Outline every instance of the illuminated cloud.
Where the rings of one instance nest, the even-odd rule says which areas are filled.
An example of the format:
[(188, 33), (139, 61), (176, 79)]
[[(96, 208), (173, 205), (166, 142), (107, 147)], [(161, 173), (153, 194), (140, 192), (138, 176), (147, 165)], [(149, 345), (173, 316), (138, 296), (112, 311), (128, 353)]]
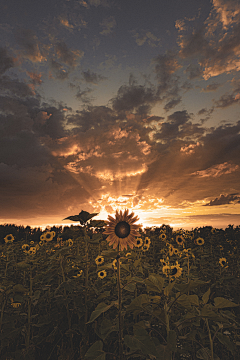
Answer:
[(212, 167), (205, 170), (195, 172), (191, 175), (197, 175), (201, 177), (217, 177), (221, 176), (225, 174), (229, 174), (239, 169), (239, 166), (237, 165), (230, 164), (226, 162), (221, 164), (220, 164), (212, 166)]

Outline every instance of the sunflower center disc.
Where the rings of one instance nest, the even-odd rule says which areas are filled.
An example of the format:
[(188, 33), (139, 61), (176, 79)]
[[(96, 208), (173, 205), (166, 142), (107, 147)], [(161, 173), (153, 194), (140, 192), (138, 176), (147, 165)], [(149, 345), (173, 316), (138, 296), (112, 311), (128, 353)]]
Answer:
[(123, 238), (127, 237), (130, 233), (130, 226), (127, 222), (123, 221), (122, 221), (118, 223), (115, 228), (115, 233), (119, 238)]

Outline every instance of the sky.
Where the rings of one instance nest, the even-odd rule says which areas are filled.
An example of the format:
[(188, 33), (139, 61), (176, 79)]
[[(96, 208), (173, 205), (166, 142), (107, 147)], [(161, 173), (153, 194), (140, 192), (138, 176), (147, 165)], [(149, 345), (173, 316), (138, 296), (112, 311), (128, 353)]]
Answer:
[(224, 229), (230, 225), (240, 226), (240, 0), (40, 0), (1, 0), (0, 27), (0, 223), (39, 227), (79, 224), (62, 219), (81, 212), (98, 213), (93, 219), (107, 220), (109, 215), (114, 216), (117, 210), (127, 209), (137, 215), (143, 228), (167, 224), (175, 230), (207, 226)]

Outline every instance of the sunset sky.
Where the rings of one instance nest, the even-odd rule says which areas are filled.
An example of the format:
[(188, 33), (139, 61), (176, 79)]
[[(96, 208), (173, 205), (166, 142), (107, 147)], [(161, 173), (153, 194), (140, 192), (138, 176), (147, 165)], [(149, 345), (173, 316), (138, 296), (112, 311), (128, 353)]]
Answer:
[(42, 0), (1, 0), (0, 31), (0, 223), (36, 226), (79, 224), (62, 219), (84, 211), (100, 213), (94, 219), (107, 220), (108, 215), (114, 216), (116, 210), (128, 209), (140, 218), (137, 223), (147, 227), (168, 224), (175, 230), (181, 228), (190, 230), (196, 227), (211, 226), (224, 229), (229, 225), (240, 226), (240, 3), (236, 0)]

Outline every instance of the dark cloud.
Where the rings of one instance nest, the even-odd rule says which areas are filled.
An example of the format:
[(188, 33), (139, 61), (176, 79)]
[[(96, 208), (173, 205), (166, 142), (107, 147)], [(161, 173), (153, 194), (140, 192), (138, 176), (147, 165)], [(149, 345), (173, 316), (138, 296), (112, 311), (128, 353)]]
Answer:
[(87, 71), (82, 71), (83, 78), (87, 83), (91, 83), (96, 85), (97, 84), (101, 81), (104, 80), (108, 79), (107, 78), (101, 75), (94, 72), (92, 72), (88, 69)]
[(58, 62), (53, 59), (51, 59), (50, 64), (50, 68), (53, 70), (55, 75), (57, 79), (62, 80), (64, 80), (68, 78), (69, 74), (69, 70)]
[(223, 84), (215, 83), (211, 84), (210, 84), (205, 87), (207, 88), (202, 88), (201, 92), (202, 91), (203, 92), (207, 92), (216, 91), (219, 87), (223, 86)]
[(114, 17), (112, 16), (108, 17), (110, 18), (105, 18), (100, 24), (100, 26), (104, 29), (99, 33), (102, 35), (108, 35), (113, 32), (113, 30), (116, 26), (116, 21)]
[(33, 91), (32, 90), (27, 84), (20, 81), (17, 78), (13, 79), (8, 76), (4, 76), (0, 77), (0, 93), (7, 95), (11, 94), (11, 96), (24, 97), (31, 96), (33, 95)]
[(0, 76), (6, 72), (9, 69), (13, 67), (14, 67), (14, 62), (12, 58), (8, 54), (6, 48), (0, 48)]
[(198, 65), (193, 64), (189, 64), (185, 70), (184, 71), (185, 74), (189, 74), (188, 77), (189, 81), (190, 80), (196, 79), (202, 77), (203, 73), (203, 67)]
[(87, 88), (83, 90), (80, 89), (80, 87), (78, 87), (78, 91), (76, 95), (76, 98), (86, 104), (90, 104), (94, 99), (94, 98), (88, 96), (94, 91), (92, 89), (88, 88)]
[(212, 200), (207, 204), (203, 205), (204, 206), (218, 206), (222, 205), (236, 203), (234, 204), (240, 203), (240, 195), (238, 194), (231, 194), (225, 195), (221, 194), (219, 198), (214, 198), (216, 199)]
[(30, 29), (20, 28), (15, 31), (15, 37), (18, 43), (23, 51), (22, 56), (26, 57), (33, 62), (41, 62), (45, 60), (47, 55), (47, 49), (45, 46), (41, 46), (41, 45), (36, 35), (33, 30)]
[(64, 64), (74, 68), (76, 65), (76, 61), (78, 57), (82, 57), (84, 53), (83, 52), (78, 50), (76, 51), (70, 50), (66, 44), (66, 43), (62, 41), (63, 42), (58, 42), (55, 46), (55, 50), (58, 57), (60, 61), (62, 61)]
[(159, 99), (154, 88), (155, 87), (148, 87), (141, 85), (137, 85), (130, 75), (129, 85), (123, 85), (118, 89), (117, 96), (111, 99), (112, 106), (114, 110), (118, 112), (135, 111), (140, 114), (147, 114), (150, 110), (152, 106), (156, 104)]
[(234, 94), (225, 94), (221, 96), (220, 99), (216, 100), (214, 100), (214, 102), (216, 106), (216, 108), (226, 108), (234, 104), (236, 104), (240, 102), (240, 97), (238, 98), (236, 98)]

